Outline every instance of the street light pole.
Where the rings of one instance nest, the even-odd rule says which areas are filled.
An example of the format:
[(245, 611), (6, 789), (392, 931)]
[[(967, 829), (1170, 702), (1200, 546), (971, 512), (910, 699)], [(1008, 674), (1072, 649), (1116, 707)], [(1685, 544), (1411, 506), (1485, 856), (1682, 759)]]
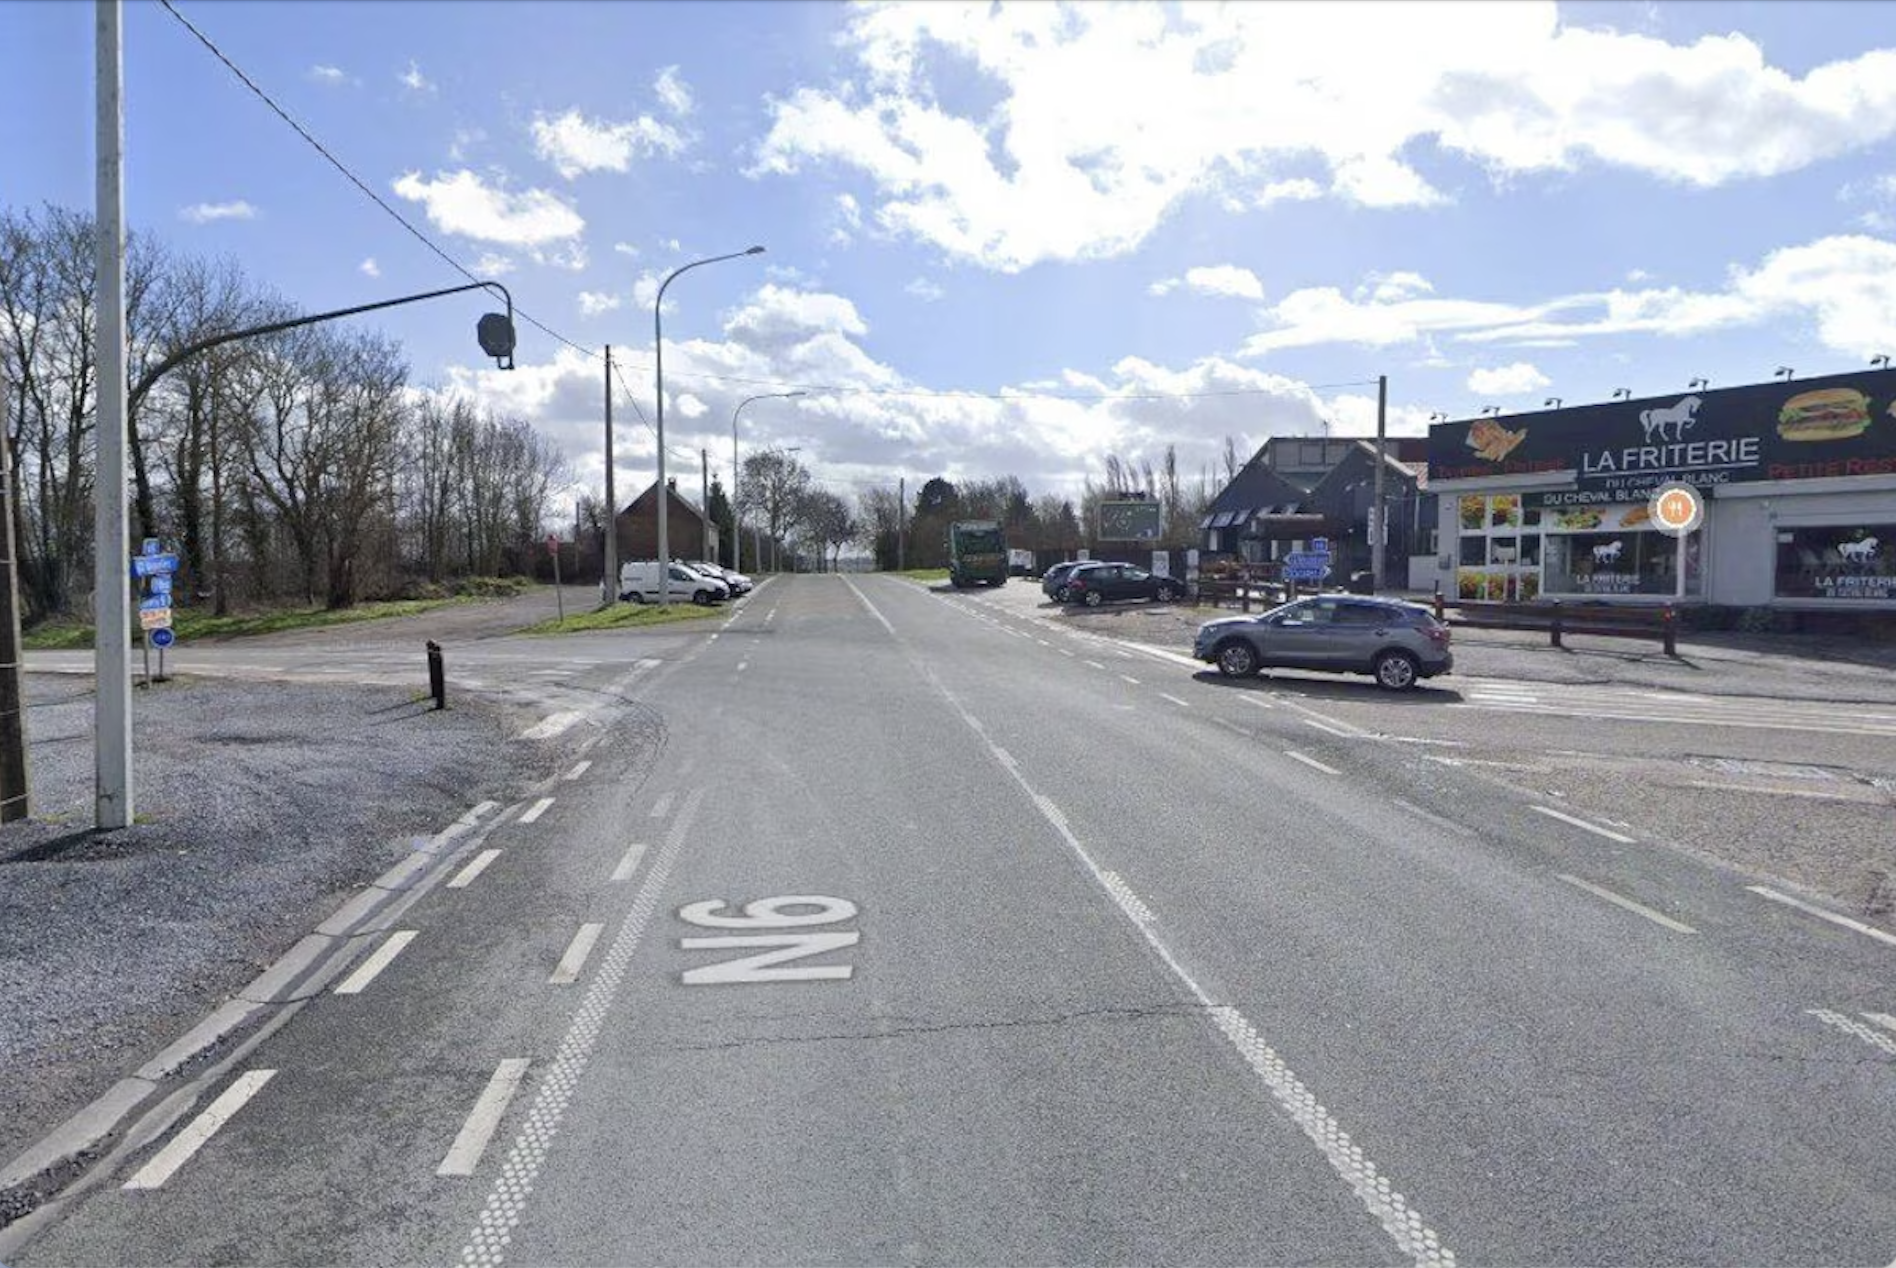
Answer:
[[(733, 570), (741, 573), (741, 516), (738, 499), (739, 476), (738, 453), (738, 419), (743, 407), (754, 401), (766, 399), (788, 399), (806, 396), (806, 392), (800, 390), (784, 393), (763, 394), (749, 397), (739, 402), (733, 413), (732, 430), (733, 451), (732, 486), (733, 532)], [(761, 573), (762, 561), (761, 557), (755, 562)]]
[(654, 333), (657, 462), (657, 551), (660, 571), (659, 602), (662, 607), (669, 605), (669, 563), (668, 512), (669, 492), (666, 484), (662, 355), (662, 298), (670, 283), (685, 272), (704, 265), (764, 253), (764, 246), (755, 245), (742, 252), (731, 253), (690, 262), (672, 271), (661, 284), (654, 302)]
[(121, 0), (99, 0), (96, 9), (96, 152), (97, 286), (95, 343), (97, 372), (94, 588), (95, 688), (95, 825), (101, 830), (125, 829), (134, 819), (132, 748), (126, 464), (128, 407), (124, 248)]

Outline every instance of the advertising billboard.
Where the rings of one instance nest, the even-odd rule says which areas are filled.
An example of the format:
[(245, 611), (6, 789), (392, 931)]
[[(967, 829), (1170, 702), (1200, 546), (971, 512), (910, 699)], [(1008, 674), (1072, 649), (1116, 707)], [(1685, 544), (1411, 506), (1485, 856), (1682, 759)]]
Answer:
[(1132, 541), (1151, 542), (1160, 539), (1162, 528), (1161, 506), (1155, 499), (1103, 501), (1099, 505), (1097, 538), (1103, 541)]
[(1896, 372), (1868, 371), (1795, 382), (1775, 382), (1440, 424), (1430, 429), (1427, 452), (1432, 480), (1573, 472), (1578, 488), (1546, 497), (1571, 506), (1644, 500), (1657, 485), (1673, 480), (1701, 487), (1730, 483), (1896, 474)]

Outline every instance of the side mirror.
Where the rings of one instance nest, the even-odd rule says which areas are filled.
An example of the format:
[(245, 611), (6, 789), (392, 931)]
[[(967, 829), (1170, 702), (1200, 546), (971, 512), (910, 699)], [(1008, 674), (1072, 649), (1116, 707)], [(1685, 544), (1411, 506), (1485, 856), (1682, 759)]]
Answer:
[(496, 360), (498, 368), (510, 370), (514, 368), (513, 355), (516, 344), (516, 335), (512, 319), (507, 315), (491, 312), (482, 316), (477, 324), (477, 339), (484, 353)]

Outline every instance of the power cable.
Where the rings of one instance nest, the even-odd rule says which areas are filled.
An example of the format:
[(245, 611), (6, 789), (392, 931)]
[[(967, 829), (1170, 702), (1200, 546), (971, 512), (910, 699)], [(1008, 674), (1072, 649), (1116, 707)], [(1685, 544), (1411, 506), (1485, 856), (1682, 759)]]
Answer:
[[(427, 248), (471, 282), (487, 280), (477, 276), (429, 238), (378, 194), (333, 154), (226, 55), (216, 44), (178, 11), (169, 0), (159, 0), (163, 8), (177, 20), (249, 89), (347, 179)], [(599, 350), (586, 348), (547, 326), (516, 306), (514, 314), (557, 341), (585, 355), (599, 356)]]

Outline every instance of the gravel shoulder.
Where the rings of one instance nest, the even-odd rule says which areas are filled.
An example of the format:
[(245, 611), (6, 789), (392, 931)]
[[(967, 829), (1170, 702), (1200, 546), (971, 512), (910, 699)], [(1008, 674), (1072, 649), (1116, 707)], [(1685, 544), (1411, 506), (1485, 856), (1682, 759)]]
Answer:
[(90, 680), (30, 673), (25, 680), (34, 815), (0, 829), (0, 1066), (0, 1165), (12, 1159), (239, 990), (345, 900), (484, 797), (500, 798), (554, 767), (558, 745), (512, 739), (535, 715), (462, 695), (451, 710), (436, 712), (401, 689), (177, 678), (154, 694), (134, 691), (135, 824), (119, 832), (93, 833), (93, 701)]

